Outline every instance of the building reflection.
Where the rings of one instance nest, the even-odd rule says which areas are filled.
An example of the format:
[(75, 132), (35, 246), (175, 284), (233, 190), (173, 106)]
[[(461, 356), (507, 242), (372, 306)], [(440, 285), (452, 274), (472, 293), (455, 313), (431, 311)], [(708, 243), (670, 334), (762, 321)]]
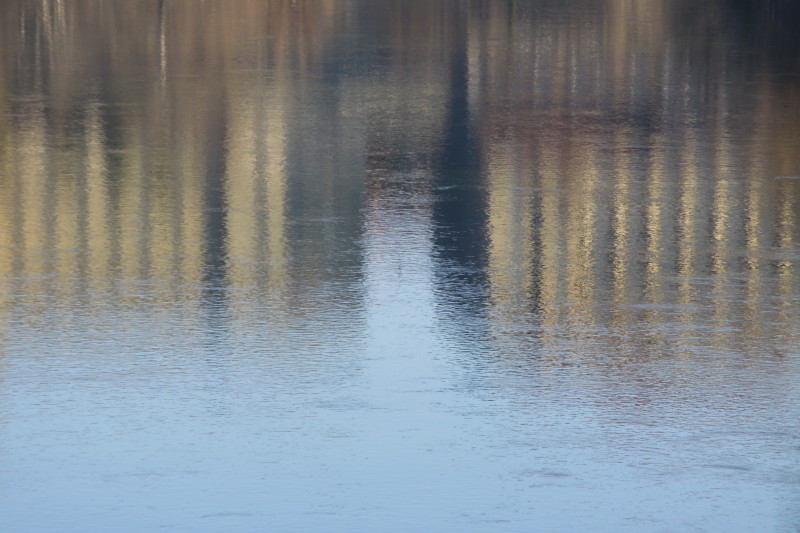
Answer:
[[(767, 66), (746, 90), (736, 85), (742, 66), (730, 63), (720, 43), (702, 65), (693, 65), (684, 53), (683, 31), (668, 25), (683, 15), (657, 2), (608, 2), (603, 12), (575, 10), (570, 17), (587, 17), (584, 24), (565, 24), (559, 11), (547, 16), (492, 3), (493, 11), (470, 20), (470, 104), (480, 131), (481, 157), (488, 195), (488, 269), (492, 330), (509, 332), (498, 336), (499, 350), (562, 357), (605, 356), (610, 344), (623, 357), (651, 357), (681, 348), (665, 347), (664, 339), (677, 337), (688, 347), (709, 342), (721, 351), (764, 336), (748, 334), (755, 316), (776, 304), (784, 310), (797, 286), (797, 253), (797, 249), (798, 181), (775, 178), (794, 173), (800, 165), (791, 148), (799, 143), (796, 100), (782, 100), (785, 85), (776, 84)], [(772, 335), (785, 336), (785, 322), (778, 322)], [(789, 106), (790, 115), (780, 114), (776, 101)], [(706, 330), (717, 332), (713, 339), (703, 337)]]
[[(317, 90), (311, 84), (324, 63), (330, 29), (337, 17), (337, 3), (237, 2), (201, 10), (192, 2), (154, 2), (137, 6), (91, 2), (32, 1), (10, 6), (4, 20), (0, 82), (4, 119), (0, 135), (3, 186), (1, 218), (5, 245), (0, 253), (5, 280), (2, 290), (3, 308), (24, 306), (24, 316), (51, 312), (81, 298), (99, 310), (113, 301), (136, 302), (205, 313), (210, 321), (231, 320), (253, 307), (253, 297), (262, 298), (275, 324), (282, 313), (297, 313), (328, 305), (317, 293), (335, 268), (352, 268), (352, 264), (328, 261), (326, 255), (339, 257), (343, 243), (357, 241), (356, 235), (334, 242), (324, 254), (314, 256), (301, 244), (291, 249), (288, 231), (304, 231), (316, 224), (289, 224), (290, 217), (320, 221), (314, 231), (358, 232), (358, 210), (345, 222), (323, 213), (324, 205), (305, 195), (305, 175), (301, 164), (289, 165), (287, 160), (307, 157), (308, 145), (320, 148), (328, 144), (328, 133), (292, 119)], [(344, 171), (339, 158), (328, 166), (332, 185), (342, 174), (352, 174), (352, 160), (362, 161), (356, 154)], [(343, 290), (337, 305), (357, 296), (357, 290)], [(338, 117), (338, 110), (320, 110), (329, 117)], [(68, 320), (68, 313), (56, 314), (56, 320)], [(348, 128), (345, 120), (333, 129)]]
[[(0, 267), (5, 274), (0, 303), (6, 314), (19, 305), (35, 315), (63, 302), (85, 299), (89, 307), (107, 305), (111, 294), (135, 303), (144, 290), (150, 303), (210, 309), (209, 320), (251, 320), (256, 307), (279, 329), (282, 318), (306, 314), (318, 320), (361, 304), (360, 275), (371, 237), (404, 223), (396, 213), (398, 195), (413, 196), (414, 214), (406, 224), (430, 236), (438, 311), (455, 338), (470, 335), (496, 342), (498, 353), (563, 355), (565, 341), (575, 357), (611, 346), (633, 357), (655, 356), (668, 342), (713, 342), (716, 348), (773, 335), (796, 344), (797, 333), (779, 327), (797, 318), (800, 180), (781, 177), (797, 175), (799, 133), (796, 76), (775, 77), (798, 57), (769, 52), (774, 43), (739, 43), (734, 33), (706, 31), (720, 16), (739, 21), (743, 14), (717, 1), (699, 8), (688, 2), (625, 1), (544, 3), (476, 1), (447, 7), (431, 2), (287, 1), (205, 3), (203, 10), (189, 0), (130, 4), (33, 0), (7, 6), (0, 30), (0, 172)], [(767, 15), (751, 5), (756, 26)], [(707, 328), (721, 333), (711, 341), (702, 333)], [(737, 58), (736, 46), (754, 50)], [(707, 55), (694, 53), (699, 38)]]

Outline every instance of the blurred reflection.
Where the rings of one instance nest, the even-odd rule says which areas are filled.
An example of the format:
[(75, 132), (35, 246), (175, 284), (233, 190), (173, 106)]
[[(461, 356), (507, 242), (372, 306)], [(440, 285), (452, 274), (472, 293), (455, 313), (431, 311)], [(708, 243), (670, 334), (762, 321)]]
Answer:
[[(271, 302), (273, 316), (310, 305), (329, 305), (318, 293), (332, 279), (347, 298), (358, 292), (362, 198), (365, 175), (371, 199), (389, 190), (375, 183), (420, 172), (427, 192), (440, 313), (463, 332), (478, 333), (488, 310), (496, 339), (511, 331), (514, 342), (573, 329), (612, 328), (638, 348), (635, 323), (662, 327), (753, 327), (752, 318), (777, 301), (791, 301), (797, 286), (798, 174), (798, 80), (782, 69), (797, 59), (790, 51), (772, 53), (772, 44), (737, 40), (736, 27), (760, 27), (793, 7), (780, 2), (696, 7), (686, 2), (574, 2), (566, 5), (477, 1), (446, 9), (425, 3), (239, 2), (198, 10), (193, 2), (154, 2), (142, 5), (32, 1), (6, 3), (0, 100), (4, 116), (2, 140), (4, 308), (21, 292), (34, 300), (97, 298), (108, 290), (130, 295), (151, 291), (155, 301), (201, 302), (249, 310), (252, 294), (225, 290), (251, 287)], [(794, 38), (777, 28), (774, 40)], [(727, 20), (712, 37), (706, 29)], [(788, 320), (796, 310), (784, 302)], [(356, 13), (372, 22), (362, 27)]]
[[(713, 342), (694, 336), (709, 326), (719, 333), (713, 341), (721, 351), (747, 340), (757, 346), (764, 337), (740, 338), (730, 332), (748, 329), (754, 313), (764, 313), (778, 301), (789, 302), (788, 285), (797, 291), (797, 233), (789, 229), (797, 224), (798, 181), (775, 177), (796, 174), (800, 164), (793, 150), (799, 144), (797, 92), (786, 93), (786, 83), (775, 83), (767, 64), (747, 86), (737, 82), (748, 64), (731, 62), (727, 55), (735, 42), (722, 42), (710, 48), (709, 67), (688, 63), (684, 27), (671, 28), (670, 20), (681, 20), (695, 8), (651, 3), (607, 2), (605, 24), (602, 11), (575, 2), (571, 10), (536, 11), (529, 6), (492, 4), (470, 20), (470, 106), (480, 133), (481, 163), (488, 190), (489, 276), (494, 331), (513, 331), (516, 345), (502, 348), (527, 353), (520, 339), (540, 337), (564, 345), (563, 333), (570, 335), (576, 353), (595, 353), (591, 345), (607, 335), (625, 357), (641, 357), (655, 340), (683, 326), (692, 330), (688, 344)], [(759, 309), (744, 313), (742, 288), (756, 284), (762, 289)], [(785, 323), (780, 321), (770, 335), (784, 334)]]
[(466, 8), (459, 7), (450, 12), (450, 17), (446, 22), (451, 41), (449, 45), (450, 56), (446, 64), (448, 71), (446, 112), (441, 143), (434, 157), (437, 192), (432, 212), (434, 235), (437, 285), (436, 289), (444, 321), (452, 328), (453, 338), (466, 341), (467, 350), (474, 350), (485, 335), (484, 317), (487, 255), (486, 250), (487, 203), (485, 182), (481, 172), (479, 146), (469, 100), (469, 78), (472, 66), (469, 56), (469, 18)]
[[(800, 338), (800, 40), (797, 3), (783, 0), (538, 0), (433, 2), (426, 0), (150, 0), (0, 0), (0, 343), (3, 384), (0, 421), (25, 436), (2, 449), (12, 459), (35, 457), (5, 478), (16, 487), (53, 454), (62, 436), (43, 435), (35, 424), (73, 427), (72, 415), (59, 411), (66, 396), (94, 424), (100, 392), (110, 410), (97, 445), (78, 439), (64, 453), (140, 449), (140, 429), (152, 431), (145, 441), (161, 451), (182, 440), (198, 447), (206, 483), (180, 482), (205, 489), (223, 472), (238, 492), (251, 474), (262, 491), (246, 489), (255, 509), (296, 498), (274, 516), (326, 517), (328, 508), (349, 515), (429, 495), (431, 486), (452, 498), (452, 508), (418, 514), (431, 530), (485, 530), (489, 517), (534, 515), (530, 501), (570, 515), (578, 485), (594, 499), (612, 479), (620, 502), (639, 494), (639, 473), (664, 490), (647, 502), (664, 502), (671, 521), (674, 497), (700, 478), (713, 493), (720, 477), (684, 473), (705, 457), (708, 419), (783, 428), (767, 461), (775, 471), (796, 457), (796, 408), (797, 354)], [(726, 493), (728, 507), (714, 516), (735, 517), (754, 487), (784, 511), (797, 501), (797, 480), (757, 471)], [(83, 462), (59, 457), (68, 478), (102, 480), (93, 494), (108, 494), (104, 466), (85, 476)], [(542, 452), (584, 471), (573, 479), (549, 468), (528, 472)], [(763, 445), (738, 438), (728, 447), (761, 462)], [(7, 513), (41, 498), (37, 488), (17, 491)], [(678, 463), (650, 469), (653, 449)], [(612, 509), (617, 503), (593, 499), (586, 509)], [(629, 444), (624, 466), (615, 446)], [(320, 475), (330, 484), (312, 494)], [(548, 477), (541, 491), (529, 480)]]

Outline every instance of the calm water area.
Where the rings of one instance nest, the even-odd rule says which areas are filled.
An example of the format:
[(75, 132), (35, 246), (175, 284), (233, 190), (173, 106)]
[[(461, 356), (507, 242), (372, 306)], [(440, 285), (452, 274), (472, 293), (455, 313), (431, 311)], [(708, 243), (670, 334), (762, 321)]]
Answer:
[(0, 0), (0, 529), (4, 532), (609, 532), (800, 532), (800, 31), (800, 3), (780, 0)]

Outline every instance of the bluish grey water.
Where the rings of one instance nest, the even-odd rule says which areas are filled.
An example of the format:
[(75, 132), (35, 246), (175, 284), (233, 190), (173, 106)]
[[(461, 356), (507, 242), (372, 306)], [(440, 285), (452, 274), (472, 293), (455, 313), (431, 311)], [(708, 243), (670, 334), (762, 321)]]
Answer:
[(18, 532), (268, 531), (527, 532), (798, 531), (800, 524), (800, 51), (796, 29), (800, 14), (790, 1), (575, 1), (271, 0), (188, 1), (0, 0), (0, 530)]

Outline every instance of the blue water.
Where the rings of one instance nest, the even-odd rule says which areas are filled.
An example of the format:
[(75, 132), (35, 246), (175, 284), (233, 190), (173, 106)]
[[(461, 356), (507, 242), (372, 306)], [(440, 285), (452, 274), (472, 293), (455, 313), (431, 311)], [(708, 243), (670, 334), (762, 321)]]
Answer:
[(0, 48), (0, 530), (14, 532), (240, 531), (555, 532), (791, 532), (800, 529), (800, 87), (796, 23), (799, 10), (787, 2), (470, 1), (466, 2), (381, 1), (72, 2), (2, 1)]

